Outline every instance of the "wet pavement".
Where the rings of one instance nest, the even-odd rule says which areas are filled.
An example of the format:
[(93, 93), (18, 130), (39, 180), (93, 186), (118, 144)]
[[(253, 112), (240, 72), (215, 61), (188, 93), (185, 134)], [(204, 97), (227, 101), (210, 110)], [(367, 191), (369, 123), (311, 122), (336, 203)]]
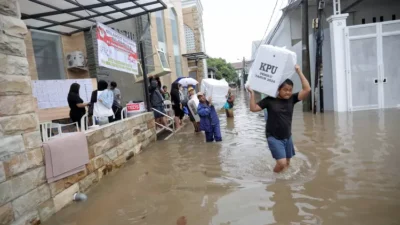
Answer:
[(338, 114), (329, 111), (323, 115), (315, 115), (301, 112), (301, 105), (296, 106), (293, 122), (293, 135), (297, 151), (289, 169), (284, 173), (276, 175), (272, 171), (275, 163), (268, 149), (264, 134), (265, 124), (264, 119), (257, 114), (249, 112), (245, 95), (236, 99), (235, 118), (227, 120), (224, 114), (220, 115), (223, 143), (205, 144), (203, 134), (194, 134), (192, 127), (188, 126), (168, 141), (160, 141), (147, 148), (145, 152), (131, 160), (125, 167), (103, 178), (100, 184), (92, 189), (87, 202), (72, 204), (58, 213), (45, 223), (49, 225), (85, 225), (89, 224), (104, 225), (112, 224), (117, 225), (138, 224), (159, 225), (175, 224), (178, 217), (186, 216), (189, 225), (211, 224), (216, 225), (315, 224), (393, 225), (400, 224), (400, 160), (400, 110), (368, 111)]

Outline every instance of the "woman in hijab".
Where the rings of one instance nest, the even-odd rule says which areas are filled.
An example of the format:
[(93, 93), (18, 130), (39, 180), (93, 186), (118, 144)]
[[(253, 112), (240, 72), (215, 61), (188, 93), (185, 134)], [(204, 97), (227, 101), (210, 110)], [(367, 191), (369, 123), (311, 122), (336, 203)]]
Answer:
[(181, 100), (181, 96), (180, 92), (181, 86), (179, 83), (175, 82), (172, 84), (171, 91), (171, 95), (172, 107), (174, 111), (175, 117), (175, 125), (177, 129), (180, 128), (181, 124), (181, 120), (182, 120), (184, 115), (183, 108)]
[(84, 102), (79, 95), (80, 84), (76, 83), (72, 83), (70, 87), (69, 93), (67, 99), (70, 109), (70, 118), (73, 122), (77, 122), (80, 128), (81, 124), (81, 120), (82, 116), (86, 113), (85, 107), (89, 105), (89, 103), (84, 103)]
[[(105, 124), (111, 122), (113, 122), (114, 118), (114, 114), (112, 109), (112, 105), (109, 108), (107, 103), (109, 103), (111, 100), (111, 104), (113, 101), (113, 96), (112, 92), (111, 91), (106, 88), (108, 88), (108, 84), (107, 82), (103, 80), (99, 80), (98, 83), (98, 90), (93, 91), (92, 93), (91, 100), (91, 104), (93, 104), (93, 111), (92, 113), (95, 118), (98, 119), (100, 124)], [(107, 100), (105, 103), (102, 99), (101, 101), (101, 96), (105, 96), (106, 92), (111, 92), (108, 96), (112, 97), (112, 99)]]

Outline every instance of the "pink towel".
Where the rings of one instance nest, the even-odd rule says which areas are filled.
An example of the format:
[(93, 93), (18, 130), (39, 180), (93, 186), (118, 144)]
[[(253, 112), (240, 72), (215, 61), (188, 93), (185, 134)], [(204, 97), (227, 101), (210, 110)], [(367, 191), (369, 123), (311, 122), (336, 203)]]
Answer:
[(87, 143), (86, 136), (83, 132), (78, 132), (74, 133), (71, 133), (55, 138), (43, 143), (44, 153), (45, 151), (46, 176), (49, 183), (59, 180), (63, 178), (79, 172), (85, 169), (85, 164), (89, 163), (88, 147)]

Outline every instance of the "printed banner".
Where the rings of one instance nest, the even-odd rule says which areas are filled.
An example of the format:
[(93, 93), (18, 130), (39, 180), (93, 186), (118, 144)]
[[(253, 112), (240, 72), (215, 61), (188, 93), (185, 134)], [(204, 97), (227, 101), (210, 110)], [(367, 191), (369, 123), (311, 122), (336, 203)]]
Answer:
[(97, 23), (97, 33), (98, 55), (99, 64), (100, 66), (116, 70), (133, 74), (138, 75), (138, 57), (137, 52), (136, 43), (113, 29), (104, 25), (100, 23)]

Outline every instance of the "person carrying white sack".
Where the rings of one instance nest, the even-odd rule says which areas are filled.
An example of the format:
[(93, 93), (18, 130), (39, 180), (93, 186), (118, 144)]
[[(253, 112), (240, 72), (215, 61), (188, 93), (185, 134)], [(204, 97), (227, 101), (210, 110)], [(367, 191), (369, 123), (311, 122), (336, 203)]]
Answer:
[(286, 79), (279, 87), (277, 97), (275, 98), (269, 96), (256, 103), (254, 93), (250, 86), (247, 88), (250, 93), (250, 112), (259, 112), (266, 108), (268, 112), (268, 123), (266, 123), (266, 134), (269, 148), (276, 161), (276, 165), (273, 172), (279, 173), (288, 167), (291, 159), (295, 154), (291, 131), (294, 105), (298, 102), (304, 100), (309, 94), (311, 90), (310, 85), (298, 65), (296, 65), (295, 69), (302, 83), (302, 89), (300, 92), (293, 94), (293, 83), (290, 79)]
[(91, 98), (91, 102), (93, 106), (90, 113), (91, 114), (95, 117), (99, 124), (101, 125), (113, 122), (115, 117), (112, 109), (112, 105), (114, 100), (114, 95), (112, 91), (108, 89), (108, 84), (105, 80), (101, 80), (99, 81), (98, 82), (98, 90), (93, 91), (92, 94)]

